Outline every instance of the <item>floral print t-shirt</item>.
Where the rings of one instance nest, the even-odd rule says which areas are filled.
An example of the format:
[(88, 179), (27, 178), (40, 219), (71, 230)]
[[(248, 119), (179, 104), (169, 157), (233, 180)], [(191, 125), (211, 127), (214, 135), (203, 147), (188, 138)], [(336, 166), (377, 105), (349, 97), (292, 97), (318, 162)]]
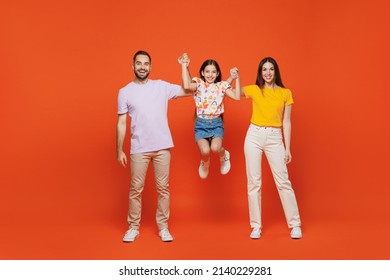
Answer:
[(224, 111), (223, 99), (225, 95), (227, 89), (231, 88), (231, 86), (228, 82), (224, 81), (210, 84), (206, 82), (199, 78), (195, 78), (191, 79), (197, 84), (197, 90), (194, 94), (194, 100), (196, 105), (196, 109), (197, 117), (208, 119), (213, 119), (219, 117)]

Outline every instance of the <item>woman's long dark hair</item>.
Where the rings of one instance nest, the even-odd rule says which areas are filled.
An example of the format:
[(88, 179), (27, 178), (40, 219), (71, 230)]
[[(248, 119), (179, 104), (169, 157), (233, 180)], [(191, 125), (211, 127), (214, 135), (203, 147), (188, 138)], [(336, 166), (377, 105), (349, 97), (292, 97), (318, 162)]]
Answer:
[(259, 64), (257, 76), (256, 80), (256, 84), (262, 89), (264, 86), (265, 82), (262, 75), (262, 69), (264, 64), (268, 62), (272, 64), (273, 64), (275, 71), (275, 84), (279, 86), (284, 88), (285, 87), (282, 82), (280, 71), (277, 62), (271, 57), (266, 57), (261, 60)]

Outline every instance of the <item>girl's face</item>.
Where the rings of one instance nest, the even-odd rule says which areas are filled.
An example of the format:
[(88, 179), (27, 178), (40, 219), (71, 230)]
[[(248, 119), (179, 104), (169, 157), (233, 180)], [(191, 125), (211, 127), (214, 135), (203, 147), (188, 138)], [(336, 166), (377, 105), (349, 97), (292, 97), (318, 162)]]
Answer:
[(274, 83), (275, 75), (275, 71), (273, 63), (267, 62), (262, 66), (262, 76), (265, 82), (269, 84), (270, 84)]
[(214, 65), (207, 65), (203, 71), (201, 73), (207, 83), (214, 83), (214, 82), (219, 75), (219, 73)]

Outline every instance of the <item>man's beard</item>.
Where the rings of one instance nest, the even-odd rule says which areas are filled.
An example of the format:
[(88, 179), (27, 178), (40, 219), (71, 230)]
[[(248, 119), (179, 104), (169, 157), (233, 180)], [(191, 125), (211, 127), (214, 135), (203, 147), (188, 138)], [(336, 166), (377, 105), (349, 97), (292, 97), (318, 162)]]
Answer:
[(142, 81), (146, 80), (148, 78), (149, 74), (149, 72), (147, 72), (145, 76), (139, 76), (138, 72), (136, 71), (134, 71), (135, 75), (137, 78), (138, 79)]

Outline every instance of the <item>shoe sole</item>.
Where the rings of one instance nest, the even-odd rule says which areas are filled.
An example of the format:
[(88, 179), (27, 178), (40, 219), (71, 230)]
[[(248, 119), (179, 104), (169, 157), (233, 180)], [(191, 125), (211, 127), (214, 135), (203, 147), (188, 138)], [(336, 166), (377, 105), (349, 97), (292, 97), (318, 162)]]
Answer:
[(129, 240), (123, 239), (122, 241), (125, 243), (129, 243), (134, 242), (137, 238), (138, 240), (139, 235), (139, 233), (133, 240)]
[(170, 240), (161, 240), (164, 242), (172, 242), (174, 240), (172, 239)]
[(250, 238), (253, 239), (260, 239), (261, 237), (262, 232), (260, 231), (258, 235), (256, 234), (257, 235), (253, 234), (253, 236), (251, 233)]
[(294, 239), (301, 239), (302, 237), (302, 235), (291, 235), (291, 238)]
[(166, 240), (162, 239), (161, 235), (160, 237), (161, 241), (164, 242), (172, 242), (174, 240), (172, 236), (170, 239), (164, 239)]

